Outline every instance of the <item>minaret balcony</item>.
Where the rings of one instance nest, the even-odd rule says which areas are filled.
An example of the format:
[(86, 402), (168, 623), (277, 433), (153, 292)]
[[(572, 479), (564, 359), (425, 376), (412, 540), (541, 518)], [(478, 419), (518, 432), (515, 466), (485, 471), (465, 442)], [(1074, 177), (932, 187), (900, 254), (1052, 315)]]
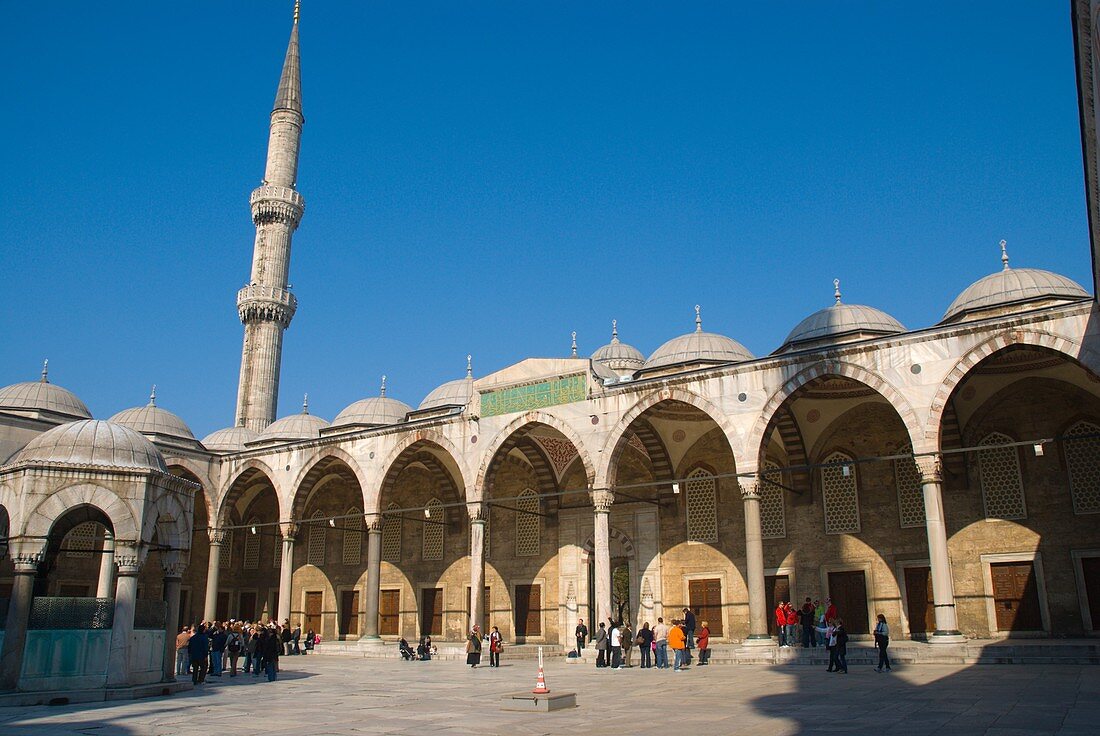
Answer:
[(305, 202), (303, 196), (291, 187), (272, 185), (262, 185), (253, 191), (250, 197), (250, 202), (254, 223), (257, 225), (276, 222), (286, 223), (296, 228), (304, 212)]
[(239, 290), (237, 296), (237, 307), (241, 321), (246, 323), (259, 320), (276, 322), (284, 326), (288, 326), (297, 308), (297, 299), (292, 293), (284, 289), (253, 284)]

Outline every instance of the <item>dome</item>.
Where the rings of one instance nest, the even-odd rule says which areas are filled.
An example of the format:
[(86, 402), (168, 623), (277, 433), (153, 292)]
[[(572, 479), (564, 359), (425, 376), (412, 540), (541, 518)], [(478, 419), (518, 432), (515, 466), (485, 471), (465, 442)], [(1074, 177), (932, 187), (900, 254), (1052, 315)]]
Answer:
[(321, 429), (328, 427), (329, 423), (321, 417), (313, 416), (308, 413), (308, 398), (303, 402), (303, 409), (300, 413), (284, 417), (277, 420), (263, 430), (256, 439), (256, 441), (289, 441), (319, 438)]
[(472, 356), (467, 354), (466, 377), (449, 381), (439, 386), (429, 393), (418, 407), (418, 411), (431, 409), (446, 406), (466, 406), (469, 402), (473, 395)]
[(108, 421), (128, 427), (143, 434), (155, 434), (194, 440), (194, 435), (182, 419), (173, 413), (155, 405), (155, 386), (148, 405), (124, 410), (111, 417)]
[(1001, 240), (1003, 270), (984, 277), (968, 287), (952, 302), (940, 323), (958, 322), (992, 309), (1046, 300), (1077, 300), (1089, 298), (1088, 292), (1079, 284), (1068, 278), (1046, 270), (1026, 268), (1020, 269), (1009, 269), (1005, 243)]
[(386, 376), (382, 375), (380, 396), (367, 398), (357, 401), (342, 410), (334, 421), (332, 425), (362, 424), (379, 426), (396, 424), (404, 421), (407, 413), (413, 410), (402, 402), (385, 396), (386, 390)]
[(259, 438), (259, 434), (246, 427), (240, 426), (235, 426), (215, 431), (203, 439), (202, 444), (206, 449), (217, 452), (235, 452), (243, 450), (246, 443), (254, 441)]
[(91, 415), (84, 403), (73, 393), (48, 381), (47, 368), (44, 364), (40, 381), (22, 382), (0, 388), (0, 410), (6, 409), (21, 412), (47, 412), (80, 419), (90, 419)]
[(37, 436), (16, 455), (14, 462), (47, 462), (71, 465), (91, 465), (168, 472), (164, 460), (154, 445), (139, 433), (127, 427), (101, 420), (81, 420), (55, 427)]
[(729, 337), (702, 331), (700, 314), (698, 305), (696, 311), (696, 331), (668, 340), (646, 360), (644, 367), (648, 369), (693, 362), (709, 362), (722, 363), (752, 360), (754, 356), (742, 345)]
[(592, 354), (591, 359), (596, 362), (604, 365), (618, 373), (630, 374), (642, 368), (645, 362), (643, 354), (637, 349), (620, 341), (618, 337), (617, 326), (617, 320), (612, 321), (612, 338), (610, 343), (599, 348)]
[(819, 341), (826, 341), (830, 343), (842, 342), (847, 339), (859, 339), (905, 332), (905, 327), (893, 317), (878, 309), (863, 305), (843, 304), (840, 300), (839, 281), (834, 281), (836, 303), (811, 315), (803, 320), (793, 329), (777, 352), (800, 348)]

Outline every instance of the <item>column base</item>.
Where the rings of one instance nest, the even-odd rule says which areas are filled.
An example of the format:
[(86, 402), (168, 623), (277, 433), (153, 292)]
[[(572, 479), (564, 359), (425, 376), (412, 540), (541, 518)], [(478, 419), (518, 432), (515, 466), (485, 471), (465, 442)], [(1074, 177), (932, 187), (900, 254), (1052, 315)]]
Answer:
[(357, 640), (358, 645), (375, 645), (380, 646), (386, 643), (377, 635), (364, 635)]
[(951, 645), (966, 644), (967, 638), (960, 631), (935, 631), (927, 640), (930, 645)]
[(741, 646), (746, 647), (774, 647), (778, 644), (775, 639), (768, 635), (751, 635), (741, 642)]

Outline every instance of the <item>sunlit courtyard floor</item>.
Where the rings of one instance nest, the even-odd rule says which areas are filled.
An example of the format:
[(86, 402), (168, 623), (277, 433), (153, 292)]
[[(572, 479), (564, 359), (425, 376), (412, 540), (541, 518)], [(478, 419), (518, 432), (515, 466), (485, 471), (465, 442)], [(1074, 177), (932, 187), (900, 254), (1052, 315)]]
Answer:
[(331, 734), (676, 734), (883, 734), (1100, 734), (1100, 666), (1038, 665), (913, 665), (880, 675), (865, 665), (841, 676), (808, 666), (713, 666), (680, 672), (634, 669), (610, 671), (549, 660), (546, 679), (553, 692), (576, 691), (578, 708), (545, 714), (500, 711), (500, 697), (507, 693), (532, 689), (537, 673), (531, 661), (506, 662), (498, 670), (482, 666), (473, 670), (456, 661), (408, 662), (314, 655), (287, 658), (278, 683), (248, 676), (210, 678), (204, 687), (171, 697), (98, 704), (0, 709), (0, 734), (6, 736), (79, 734), (86, 736), (232, 735), (307, 736)]

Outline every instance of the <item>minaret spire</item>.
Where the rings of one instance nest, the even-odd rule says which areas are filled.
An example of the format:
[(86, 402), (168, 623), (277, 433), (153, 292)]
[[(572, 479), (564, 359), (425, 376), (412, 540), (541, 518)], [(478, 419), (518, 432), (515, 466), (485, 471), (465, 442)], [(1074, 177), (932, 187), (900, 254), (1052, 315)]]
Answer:
[(295, 2), (293, 24), (271, 115), (267, 159), (263, 182), (250, 196), (252, 216), (256, 229), (251, 275), (248, 284), (237, 293), (238, 312), (245, 329), (237, 407), (237, 424), (260, 432), (276, 418), (283, 334), (293, 318), (298, 303), (288, 284), (292, 237), (304, 213), (304, 199), (296, 190), (301, 133), (304, 122), (301, 89), (299, 36), (299, 3)]

